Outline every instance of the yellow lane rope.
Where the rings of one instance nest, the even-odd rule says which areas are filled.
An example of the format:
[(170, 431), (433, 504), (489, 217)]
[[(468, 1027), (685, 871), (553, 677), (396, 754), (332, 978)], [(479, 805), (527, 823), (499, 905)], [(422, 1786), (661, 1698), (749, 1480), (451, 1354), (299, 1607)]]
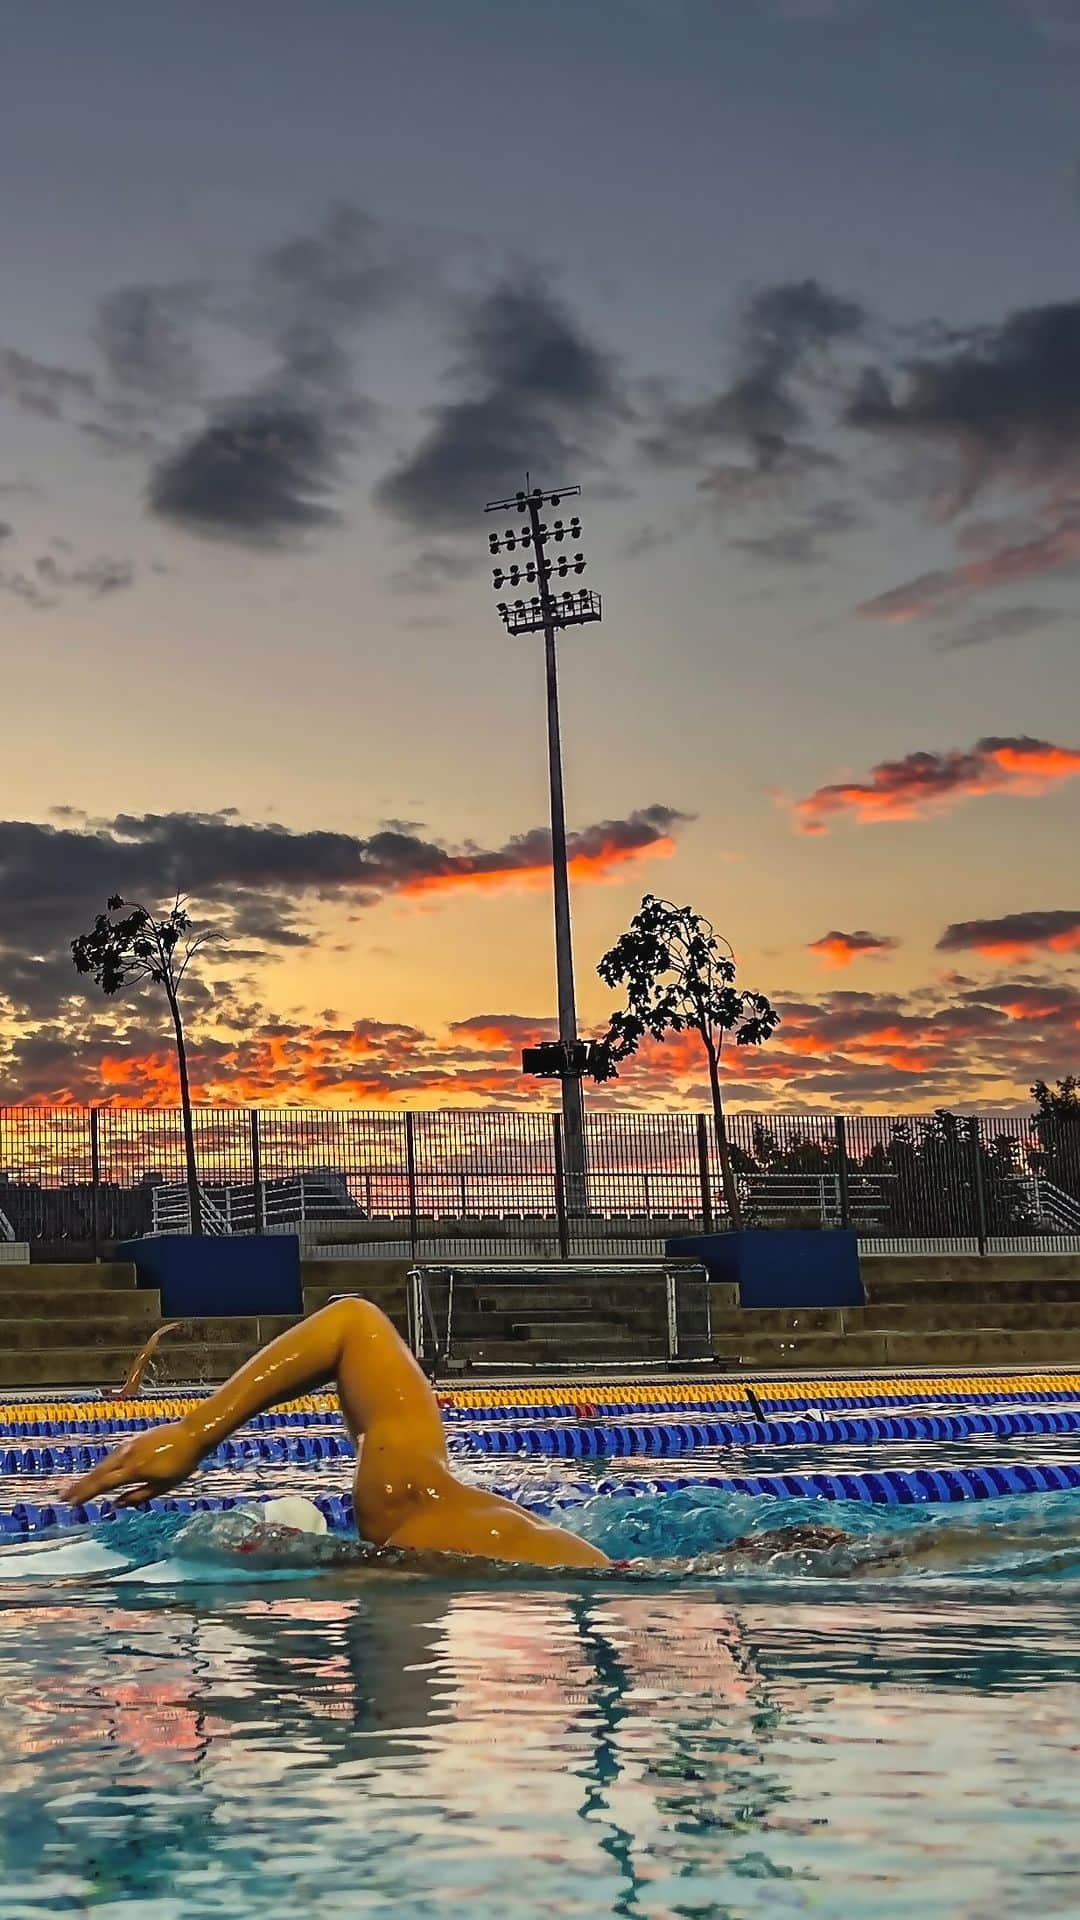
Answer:
[[(819, 1378), (794, 1374), (782, 1380), (743, 1382), (730, 1377), (664, 1380), (596, 1380), (581, 1376), (554, 1383), (437, 1388), (441, 1405), (460, 1412), (497, 1410), (508, 1406), (538, 1409), (567, 1406), (586, 1409), (633, 1405), (644, 1409), (726, 1402), (746, 1409), (748, 1383), (760, 1405), (797, 1400), (875, 1399), (886, 1396), (923, 1400), (951, 1396), (969, 1397), (989, 1391), (1005, 1394), (1080, 1393), (1080, 1371), (1057, 1371), (923, 1375), (885, 1375)], [(122, 1401), (106, 1399), (21, 1401), (0, 1402), (0, 1424), (46, 1422), (58, 1425), (95, 1419), (111, 1419), (121, 1423), (139, 1418), (176, 1419), (198, 1405), (203, 1395), (154, 1396)], [(283, 1403), (277, 1410), (286, 1413), (336, 1413), (337, 1396), (320, 1392)]]

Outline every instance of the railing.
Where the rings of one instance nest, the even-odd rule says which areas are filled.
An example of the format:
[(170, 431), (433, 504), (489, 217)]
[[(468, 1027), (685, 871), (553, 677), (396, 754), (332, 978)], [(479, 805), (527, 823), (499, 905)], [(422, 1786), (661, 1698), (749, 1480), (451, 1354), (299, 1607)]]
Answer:
[(1023, 1194), (1033, 1221), (1056, 1234), (1080, 1234), (1080, 1201), (1048, 1181), (1036, 1177), (1028, 1180), (1017, 1179), (1018, 1190)]
[(0, 1208), (0, 1240), (14, 1243), (15, 1237), (14, 1230), (5, 1212)]
[[(152, 1234), (190, 1234), (192, 1230), (190, 1193), (186, 1184), (156, 1186), (152, 1191), (151, 1230)], [(241, 1231), (250, 1232), (250, 1227), (241, 1228), (233, 1222), (231, 1207), (219, 1208), (208, 1192), (200, 1185), (199, 1194), (202, 1230), (208, 1236), (226, 1237)]]
[[(307, 1170), (283, 1180), (199, 1188), (204, 1231), (215, 1236), (303, 1230), (309, 1223), (364, 1218), (363, 1212), (351, 1199), (344, 1175), (332, 1169)], [(157, 1233), (190, 1232), (190, 1201), (186, 1182), (157, 1186), (152, 1190), (151, 1231)]]
[[(434, 1257), (482, 1258), (515, 1250), (522, 1259), (656, 1255), (677, 1234), (727, 1225), (711, 1121), (705, 1114), (626, 1112), (596, 1106), (586, 1114), (586, 1205), (571, 1207), (562, 1175), (558, 1117), (548, 1112), (195, 1109), (196, 1153), (208, 1232), (301, 1231), (308, 1242)], [(1080, 1241), (1080, 1123), (1052, 1126), (1023, 1117), (760, 1115), (740, 1113), (728, 1118), (736, 1178), (748, 1224), (849, 1226), (877, 1250), (925, 1248), (990, 1250), (1004, 1244), (1049, 1249)], [(183, 1131), (176, 1110), (0, 1108), (0, 1234), (18, 1243), (76, 1243), (85, 1249), (188, 1226)]]

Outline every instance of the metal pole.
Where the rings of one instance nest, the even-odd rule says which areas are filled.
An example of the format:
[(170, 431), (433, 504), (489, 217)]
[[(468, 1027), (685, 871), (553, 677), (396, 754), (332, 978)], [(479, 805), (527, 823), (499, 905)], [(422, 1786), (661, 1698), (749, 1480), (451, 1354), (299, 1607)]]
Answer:
[(410, 1253), (413, 1260), (418, 1259), (418, 1207), (414, 1115), (409, 1109), (405, 1114), (405, 1137), (410, 1229)]
[(262, 1178), (260, 1124), (258, 1110), (252, 1109), (249, 1113), (250, 1137), (253, 1195), (253, 1233), (263, 1235), (266, 1231), (265, 1191)]
[(714, 1224), (712, 1205), (709, 1159), (709, 1146), (708, 1123), (704, 1113), (698, 1113), (696, 1120), (697, 1150), (700, 1193), (704, 1232), (712, 1233)]
[(91, 1107), (89, 1117), (90, 1129), (91, 1173), (92, 1247), (92, 1256), (95, 1263), (100, 1259), (100, 1161), (99, 1110), (95, 1107)]
[(850, 1199), (848, 1171), (846, 1128), (846, 1119), (842, 1116), (837, 1116), (835, 1123), (835, 1135), (838, 1175), (838, 1188), (840, 1223), (841, 1229), (846, 1230), (850, 1228)]
[(559, 1114), (552, 1114), (553, 1130), (555, 1194), (560, 1259), (566, 1260), (569, 1256), (569, 1226), (567, 1214), (566, 1188), (563, 1143), (563, 1126)]
[[(537, 571), (537, 582), (544, 624), (550, 801), (559, 1036), (570, 1063), (578, 1039), (572, 942), (559, 707), (555, 614), (544, 563), (545, 540), (541, 532), (540, 500), (531, 492), (527, 499)], [(568, 1071), (561, 1080), (569, 1213), (582, 1215), (586, 1210), (586, 1176), (583, 1093), (580, 1076)]]
[(980, 1257), (987, 1253), (988, 1225), (980, 1123), (976, 1117), (969, 1121), (969, 1133), (972, 1158), (973, 1191), (976, 1232)]

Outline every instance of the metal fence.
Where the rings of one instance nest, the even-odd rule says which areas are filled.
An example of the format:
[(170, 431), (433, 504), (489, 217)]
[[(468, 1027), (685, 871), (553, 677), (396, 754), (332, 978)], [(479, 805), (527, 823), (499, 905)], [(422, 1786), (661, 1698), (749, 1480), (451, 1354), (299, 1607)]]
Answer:
[[(438, 1112), (202, 1108), (195, 1113), (196, 1150), (208, 1232), (296, 1231), (323, 1249), (468, 1257), (643, 1254), (681, 1232), (726, 1226), (712, 1121), (705, 1114), (593, 1111), (586, 1120), (587, 1181), (584, 1207), (568, 1209), (558, 1116), (543, 1112), (449, 1110)], [(853, 1227), (868, 1251), (1080, 1250), (1080, 1124), (1020, 1117), (739, 1115), (728, 1119), (734, 1165), (747, 1225)], [(0, 1107), (0, 1240), (100, 1249), (117, 1240), (188, 1227), (183, 1136), (178, 1109)]]

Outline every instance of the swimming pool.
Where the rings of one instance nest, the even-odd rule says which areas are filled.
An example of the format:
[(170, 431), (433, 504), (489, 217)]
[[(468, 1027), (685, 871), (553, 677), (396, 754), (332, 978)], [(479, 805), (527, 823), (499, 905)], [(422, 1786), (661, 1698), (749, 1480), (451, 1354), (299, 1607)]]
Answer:
[[(311, 1540), (254, 1573), (227, 1549), (231, 1516), (138, 1515), (58, 1536), (47, 1531), (0, 1548), (0, 1841), (0, 1920), (39, 1914), (147, 1915), (152, 1920), (281, 1914), (301, 1901), (313, 1915), (603, 1916), (909, 1915), (1018, 1915), (1080, 1911), (1080, 1772), (1075, 1755), (1080, 1686), (1080, 1492), (1039, 1492), (949, 1505), (783, 1499), (706, 1485), (735, 1459), (717, 1447), (665, 1461), (645, 1456), (576, 1460), (461, 1452), (461, 1471), (569, 1501), (567, 1522), (640, 1565), (603, 1577), (508, 1573), (498, 1584), (364, 1572)], [(350, 1462), (341, 1456), (316, 1462), (257, 1460), (209, 1469), (204, 1486), (220, 1498), (344, 1489)], [(851, 1546), (837, 1558), (784, 1554), (756, 1565), (725, 1561), (724, 1542), (804, 1518), (838, 1524)], [(1080, 1440), (1054, 1434), (957, 1438), (958, 1461), (1080, 1459)], [(773, 1466), (857, 1472), (903, 1455), (892, 1440), (876, 1447), (774, 1447)], [(877, 1547), (931, 1536), (951, 1545), (945, 1564), (874, 1561)], [(0, 1511), (9, 1511), (13, 1487), (45, 1497), (57, 1476), (18, 1473), (0, 1479)], [(635, 1485), (675, 1472), (690, 1484), (662, 1493)], [(744, 1449), (741, 1464), (765, 1470), (763, 1449)], [(927, 1457), (927, 1443), (911, 1440), (911, 1472)]]

